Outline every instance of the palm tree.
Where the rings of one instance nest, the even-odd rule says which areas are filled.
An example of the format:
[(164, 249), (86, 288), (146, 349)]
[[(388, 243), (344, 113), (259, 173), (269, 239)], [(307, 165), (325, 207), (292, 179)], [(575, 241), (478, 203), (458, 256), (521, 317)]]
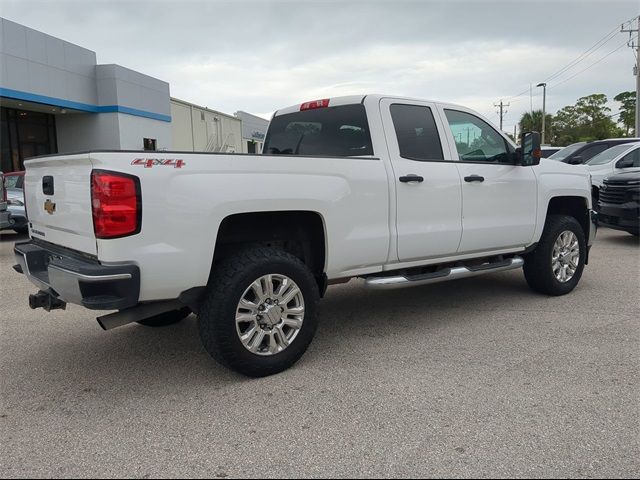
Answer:
[[(519, 127), (521, 132), (532, 131), (542, 132), (542, 110), (535, 110), (533, 111), (524, 113), (519, 122)], [(552, 131), (553, 116), (549, 114), (545, 114), (545, 135), (546, 139), (550, 140), (553, 138)]]

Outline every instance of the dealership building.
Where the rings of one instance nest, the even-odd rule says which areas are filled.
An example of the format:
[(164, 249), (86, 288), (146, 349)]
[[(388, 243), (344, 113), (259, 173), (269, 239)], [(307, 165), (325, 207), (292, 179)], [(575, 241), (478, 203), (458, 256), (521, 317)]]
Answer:
[(241, 111), (234, 116), (170, 97), (169, 83), (115, 64), (97, 64), (95, 52), (0, 17), (0, 170), (5, 172), (22, 170), (24, 159), (39, 155), (105, 149), (204, 151), (213, 152), (259, 152), (268, 121)]

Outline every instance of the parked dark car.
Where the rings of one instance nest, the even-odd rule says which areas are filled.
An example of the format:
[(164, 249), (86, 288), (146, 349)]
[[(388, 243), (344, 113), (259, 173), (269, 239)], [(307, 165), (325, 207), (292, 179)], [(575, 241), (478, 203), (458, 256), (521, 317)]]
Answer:
[(640, 141), (640, 138), (611, 138), (613, 139), (600, 140), (589, 142), (579, 142), (568, 146), (547, 158), (571, 164), (583, 164), (596, 155), (616, 145)]
[(598, 210), (598, 220), (600, 225), (619, 230), (626, 231), (636, 236), (640, 235), (640, 171), (634, 171), (610, 176), (605, 179), (599, 193)]
[(563, 149), (563, 147), (558, 147), (546, 145), (542, 145), (540, 151), (541, 149), (541, 158), (548, 158), (555, 153)]
[(12, 225), (9, 212), (7, 210), (7, 193), (5, 188), (4, 179), (4, 175), (0, 171), (0, 229), (8, 228)]

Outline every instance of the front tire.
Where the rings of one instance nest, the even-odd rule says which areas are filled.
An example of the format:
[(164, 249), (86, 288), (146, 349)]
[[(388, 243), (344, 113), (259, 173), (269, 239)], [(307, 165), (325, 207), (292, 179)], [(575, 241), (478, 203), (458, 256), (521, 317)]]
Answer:
[(576, 287), (580, 280), (585, 264), (587, 247), (584, 232), (578, 221), (573, 217), (562, 215), (550, 215), (547, 219), (540, 241), (535, 250), (525, 256), (524, 272), (527, 283), (534, 291), (548, 295), (556, 296), (568, 294)]
[(314, 277), (305, 264), (295, 256), (276, 248), (266, 247), (256, 247), (237, 251), (214, 266), (210, 283), (199, 310), (199, 330), (202, 341), (209, 354), (222, 365), (251, 377), (262, 377), (279, 373), (295, 364), (305, 352), (313, 339), (317, 326), (317, 305), (319, 301), (319, 289)]

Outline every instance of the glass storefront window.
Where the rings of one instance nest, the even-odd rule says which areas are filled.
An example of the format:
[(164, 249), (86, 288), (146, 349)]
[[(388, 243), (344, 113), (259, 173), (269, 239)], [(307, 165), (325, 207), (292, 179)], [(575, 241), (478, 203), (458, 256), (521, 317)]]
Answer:
[(55, 116), (51, 114), (0, 107), (1, 120), (0, 131), (0, 170), (4, 172), (19, 171), (24, 170), (24, 160), (34, 156), (57, 153), (57, 148), (55, 126)]

